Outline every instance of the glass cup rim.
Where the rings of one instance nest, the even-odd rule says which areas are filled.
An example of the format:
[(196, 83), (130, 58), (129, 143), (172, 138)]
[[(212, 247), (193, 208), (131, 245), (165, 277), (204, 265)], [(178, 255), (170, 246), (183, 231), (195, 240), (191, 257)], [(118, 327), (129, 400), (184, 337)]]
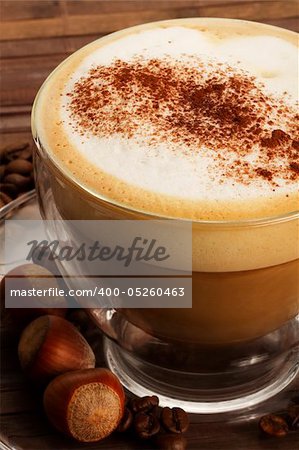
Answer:
[[(90, 194), (97, 200), (102, 201), (127, 212), (136, 213), (155, 220), (173, 220), (185, 222), (191, 222), (197, 225), (205, 225), (221, 227), (239, 227), (258, 226), (274, 224), (299, 219), (299, 209), (276, 215), (257, 218), (225, 220), (210, 220), (196, 219), (159, 214), (154, 213), (136, 208), (126, 206), (126, 205), (93, 191), (78, 180), (72, 179), (68, 173), (62, 169), (47, 151), (48, 161), (54, 165), (56, 169), (67, 179), (69, 183), (76, 185), (85, 192)], [(250, 21), (241, 19), (213, 17), (188, 17), (182, 18), (154, 21), (125, 28), (101, 37), (91, 42), (80, 48), (66, 58), (49, 74), (40, 87), (35, 97), (32, 108), (31, 117), (31, 127), (33, 136), (36, 146), (41, 153), (41, 159), (45, 159), (42, 154), (42, 150), (46, 151), (43, 147), (35, 128), (35, 121), (36, 105), (43, 89), (48, 80), (53, 77), (60, 67), (70, 59), (73, 54), (92, 44), (96, 41), (103, 40), (128, 30), (141, 28), (145, 26), (151, 26), (155, 24), (161, 24), (171, 22), (183, 23), (191, 20), (197, 22), (207, 21), (238, 22), (250, 23), (266, 27), (282, 29), (283, 28), (259, 22)], [(296, 34), (293, 30), (285, 30), (292, 34)]]
[[(274, 216), (268, 216), (259, 218), (234, 220), (207, 220), (187, 218), (160, 214), (158, 215), (149, 211), (145, 211), (137, 208), (129, 207), (123, 204), (98, 193), (89, 188), (77, 180), (73, 179), (57, 165), (55, 161), (51, 158), (46, 162), (42, 154), (40, 156), (43, 160), (45, 164), (49, 164), (49, 162), (54, 165), (56, 170), (70, 183), (76, 186), (83, 191), (93, 196), (96, 201), (101, 201), (106, 203), (121, 210), (142, 215), (143, 216), (148, 219), (157, 220), (173, 220), (179, 222), (191, 222), (195, 225), (201, 225), (223, 227), (249, 227), (275, 224), (289, 221), (299, 219), (299, 210), (292, 211)], [(42, 152), (42, 145), (37, 136), (34, 140), (38, 150)]]

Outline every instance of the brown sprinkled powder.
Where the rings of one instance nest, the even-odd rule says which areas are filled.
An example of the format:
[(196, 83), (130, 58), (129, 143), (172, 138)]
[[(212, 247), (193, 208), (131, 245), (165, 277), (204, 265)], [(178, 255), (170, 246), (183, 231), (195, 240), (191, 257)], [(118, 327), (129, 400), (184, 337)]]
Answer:
[(292, 145), (292, 146), (294, 149), (299, 150), (299, 140), (293, 140)]
[(257, 174), (265, 179), (269, 180), (270, 181), (271, 181), (273, 177), (272, 172), (266, 169), (261, 168), (257, 168), (256, 171)]
[(261, 84), (242, 70), (212, 61), (208, 62), (193, 58), (190, 63), (165, 59), (161, 60), (154, 59), (146, 60), (136, 57), (130, 62), (116, 60), (109, 66), (98, 66), (90, 70), (87, 75), (76, 82), (72, 91), (68, 93), (69, 99), (68, 110), (72, 116), (74, 128), (84, 136), (92, 134), (101, 137), (117, 134), (123, 137), (137, 139), (153, 146), (164, 141), (176, 151), (184, 151), (186, 156), (213, 149), (215, 162), (213, 170), (220, 181), (226, 178), (232, 178), (241, 183), (249, 184), (251, 179), (262, 178), (275, 187), (279, 186), (275, 178), (281, 178), (289, 182), (298, 178), (298, 163), (293, 160), (298, 158), (299, 141), (296, 137), (296, 112), (286, 104), (265, 93)]
[(290, 169), (298, 174), (299, 174), (299, 163), (293, 161), (293, 162), (290, 163)]
[(285, 143), (290, 140), (290, 136), (286, 133), (280, 129), (276, 129), (272, 131), (271, 136), (272, 137), (266, 138), (262, 138), (261, 140), (261, 144), (265, 147), (271, 148), (275, 148)]

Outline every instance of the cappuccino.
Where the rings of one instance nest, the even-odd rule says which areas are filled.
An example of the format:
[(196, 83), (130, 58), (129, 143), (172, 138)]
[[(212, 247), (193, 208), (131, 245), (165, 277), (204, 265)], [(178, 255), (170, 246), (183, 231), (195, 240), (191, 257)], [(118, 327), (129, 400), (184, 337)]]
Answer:
[(51, 190), (59, 213), (65, 219), (141, 219), (152, 217), (188, 219), (193, 221), (193, 310), (129, 310), (123, 312), (129, 320), (155, 336), (201, 343), (215, 344), (249, 340), (267, 334), (298, 314), (298, 286), (295, 274), (298, 270), (298, 191), (299, 171), (297, 35), (293, 32), (262, 24), (236, 20), (203, 18), (167, 21), (144, 25), (121, 31), (91, 43), (68, 58), (46, 80), (36, 100), (33, 117), (33, 132), (41, 150), (38, 158), (43, 159), (47, 173), (51, 175)]
[(37, 132), (52, 159), (66, 175), (97, 195), (122, 204), (129, 208), (166, 216), (205, 220), (237, 220), (272, 216), (296, 210), (298, 198), (298, 154), (299, 142), (296, 136), (298, 87), (298, 64), (295, 33), (247, 22), (220, 20), (199, 20), (193, 19), (133, 28), (96, 41), (73, 55), (57, 69), (42, 89), (37, 107)]

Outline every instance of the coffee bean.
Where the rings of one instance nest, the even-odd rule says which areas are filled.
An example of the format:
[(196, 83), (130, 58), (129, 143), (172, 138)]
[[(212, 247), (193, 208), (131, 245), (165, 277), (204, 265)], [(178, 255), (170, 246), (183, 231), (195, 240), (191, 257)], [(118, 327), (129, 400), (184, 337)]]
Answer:
[(11, 200), (12, 202), (12, 199), (8, 196), (2, 192), (0, 192), (0, 208), (2, 208), (7, 205)]
[(154, 396), (145, 396), (140, 398), (136, 398), (131, 401), (130, 406), (131, 410), (135, 413), (140, 412), (150, 411), (155, 407), (159, 405), (159, 400), (157, 396), (153, 395)]
[(285, 436), (288, 432), (289, 430), (287, 422), (281, 417), (273, 414), (269, 414), (264, 416), (260, 419), (259, 426), (262, 432), (267, 435), (271, 436), (280, 437)]
[(142, 412), (138, 412), (134, 418), (134, 428), (136, 433), (140, 438), (144, 439), (148, 439), (157, 434), (160, 430), (160, 424), (158, 418), (154, 415), (150, 413)]
[(14, 173), (24, 175), (29, 175), (32, 171), (33, 167), (32, 163), (24, 159), (16, 159), (8, 163), (5, 169), (5, 173), (9, 174)]
[(294, 404), (290, 406), (289, 405), (287, 412), (287, 420), (289, 424), (291, 430), (299, 430), (299, 404)]
[(161, 434), (156, 437), (155, 442), (160, 449), (165, 450), (186, 450), (187, 446), (187, 441), (185, 437), (181, 435), (175, 434)]
[(32, 152), (30, 148), (30, 144), (27, 142), (23, 142), (21, 143), (17, 143), (6, 146), (1, 148), (0, 155), (1, 153), (1, 159), (3, 159), (3, 162), (7, 162), (7, 163), (15, 159), (19, 158), (23, 151), (27, 153), (23, 153), (29, 156), (25, 158), (22, 159), (29, 159), (31, 155)]
[(116, 430), (116, 431), (120, 432), (124, 432), (128, 430), (131, 426), (133, 422), (133, 415), (129, 408), (125, 408), (124, 414), (121, 421)]
[(17, 186), (16, 186), (12, 183), (1, 183), (0, 186), (0, 191), (4, 193), (9, 196), (9, 197), (14, 198), (17, 196), (19, 190), (18, 190)]
[(34, 188), (33, 166), (32, 162), (32, 148), (30, 142), (23, 142), (10, 145), (4, 147), (0, 147), (0, 154), (2, 163), (0, 166), (0, 182), (1, 180), (0, 188), (1, 192), (6, 195), (1, 200), (1, 205), (3, 206), (5, 202), (11, 201), (13, 199), (18, 197), (30, 189)]
[(5, 176), (3, 181), (6, 183), (10, 183), (15, 185), (19, 190), (25, 190), (30, 184), (30, 177), (24, 176), (20, 174), (16, 173), (10, 173)]
[(3, 192), (0, 192), (0, 196), (3, 203), (4, 202), (5, 205), (8, 205), (6, 204), (12, 201), (12, 198), (8, 195)]
[(18, 155), (18, 159), (27, 160), (32, 160), (32, 156), (33, 154), (31, 147), (29, 147), (26, 149), (21, 151)]
[(5, 173), (5, 167), (7, 167), (3, 164), (4, 165), (0, 165), (0, 182), (3, 178)]
[(188, 430), (189, 424), (189, 420), (188, 415), (182, 408), (176, 407), (172, 408), (166, 407), (162, 410), (161, 416), (161, 420), (162, 424), (165, 429), (174, 433), (183, 433)]

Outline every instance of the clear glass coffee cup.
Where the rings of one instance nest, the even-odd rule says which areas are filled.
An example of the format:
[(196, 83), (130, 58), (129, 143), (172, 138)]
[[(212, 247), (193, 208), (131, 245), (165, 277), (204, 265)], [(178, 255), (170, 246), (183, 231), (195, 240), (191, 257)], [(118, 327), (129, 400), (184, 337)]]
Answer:
[[(298, 371), (299, 319), (298, 277), (299, 269), (298, 249), (299, 211), (291, 211), (277, 216), (235, 220), (192, 220), (192, 257), (193, 261), (192, 278), (192, 309), (163, 309), (113, 308), (89, 309), (89, 315), (105, 334), (105, 352), (108, 366), (116, 373), (127, 388), (138, 395), (158, 394), (162, 404), (181, 406), (188, 411), (202, 413), (218, 413), (237, 410), (255, 405), (278, 393), (293, 380)], [(36, 113), (41, 93), (38, 93), (32, 115), (33, 136), (37, 145), (35, 160), (36, 184), (41, 212), (44, 219), (60, 221), (69, 220), (152, 220), (173, 218), (133, 208), (88, 189), (86, 184), (72, 178), (71, 174), (58, 164), (46, 148), (36, 126)], [(68, 265), (64, 264), (61, 271), (68, 274)]]

